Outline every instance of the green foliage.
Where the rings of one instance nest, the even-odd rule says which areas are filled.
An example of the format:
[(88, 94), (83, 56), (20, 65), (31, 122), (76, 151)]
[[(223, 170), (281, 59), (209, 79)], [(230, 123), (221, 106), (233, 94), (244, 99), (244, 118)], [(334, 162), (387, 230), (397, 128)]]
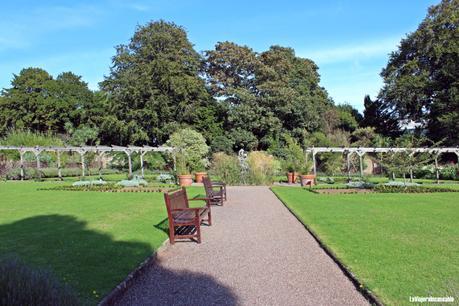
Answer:
[(99, 132), (98, 128), (85, 125), (81, 125), (75, 129), (71, 123), (67, 122), (65, 125), (65, 129), (70, 137), (67, 142), (71, 145), (79, 146), (84, 145), (97, 145), (99, 141), (98, 140), (98, 136)]
[[(48, 132), (47, 133), (33, 132), (26, 130), (9, 130), (5, 137), (0, 139), (0, 145), (23, 146), (27, 146), (31, 147), (40, 146), (64, 146), (64, 142), (58, 137)], [(56, 161), (56, 154), (51, 152), (42, 152), (39, 157), (41, 162), (46, 162), (48, 163)], [(0, 155), (6, 156), (9, 159), (16, 160), (16, 161), (20, 159), (20, 154), (16, 151), (9, 151), (0, 151)], [(24, 159), (27, 161), (35, 161), (36, 159), (35, 155), (30, 152), (24, 153)]]
[(222, 152), (217, 152), (219, 153), (214, 153), (212, 158), (211, 169), (212, 173), (216, 175), (219, 179), (227, 184), (232, 185), (237, 185), (241, 183), (241, 167), (238, 158), (233, 154), (229, 154)]
[(312, 61), (295, 56), (293, 49), (277, 46), (273, 46), (268, 50), (259, 54), (254, 52), (251, 48), (228, 42), (221, 42), (216, 45), (214, 50), (205, 51), (205, 70), (211, 93), (215, 97), (226, 106), (227, 112), (224, 122), (224, 130), (231, 130), (230, 137), (234, 142), (234, 149), (243, 148), (247, 150), (266, 149), (272, 146), (278, 139), (280, 134), (285, 132), (290, 134), (302, 144), (304, 131), (314, 131), (322, 128), (325, 124), (324, 113), (333, 106), (325, 91), (319, 85), (319, 76), (317, 72), (317, 67)]
[(305, 154), (302, 148), (294, 138), (289, 135), (285, 135), (284, 138), (285, 143), (285, 147), (280, 152), (283, 157), (283, 167), (285, 171), (290, 172), (298, 172), (305, 167), (306, 159)]
[(378, 184), (372, 189), (376, 192), (381, 193), (422, 193), (445, 192), (459, 192), (459, 190), (457, 189), (444, 187), (422, 186), (412, 186), (408, 185), (402, 186), (387, 185), (383, 184)]
[(128, 44), (117, 46), (117, 53), (113, 58), (113, 63), (110, 74), (101, 84), (102, 89), (108, 93), (107, 107), (110, 111), (108, 115), (102, 118), (100, 125), (102, 133), (102, 142), (106, 143), (127, 144), (163, 144), (174, 130), (180, 130), (184, 125), (190, 125), (204, 134), (210, 139), (214, 135), (221, 134), (220, 124), (216, 119), (216, 104), (207, 93), (204, 82), (199, 75), (201, 64), (201, 59), (199, 55), (193, 48), (184, 29), (176, 24), (163, 21), (149, 22), (143, 26), (139, 26)]
[(247, 182), (252, 185), (271, 185), (274, 181), (274, 176), (279, 172), (280, 168), (280, 163), (272, 156), (263, 151), (253, 151), (248, 154), (247, 163), (249, 167), (248, 172)]
[(12, 87), (5, 89), (2, 93), (2, 99), (0, 99), (0, 135), (5, 134), (8, 129), (26, 129), (35, 132), (49, 132), (60, 133), (65, 131), (64, 127), (65, 123), (70, 122), (73, 126), (78, 126), (82, 120), (85, 110), (93, 103), (93, 93), (88, 89), (87, 84), (82, 81), (81, 77), (77, 76), (70, 72), (61, 73), (55, 80), (45, 70), (37, 68), (27, 68), (22, 70), (18, 75), (14, 75), (12, 82)]
[(459, 134), (455, 131), (459, 130), (459, 74), (459, 39), (457, 39), (459, 23), (459, 0), (443, 0), (438, 4), (429, 8), (428, 14), (416, 31), (407, 35), (400, 43), (399, 49), (391, 54), (388, 64), (381, 74), (384, 80), (384, 85), (379, 95), (386, 113), (393, 111), (398, 119), (408, 119), (421, 124), (427, 128), (429, 137), (435, 141), (446, 139), (445, 145), (459, 145)]
[(16, 257), (10, 256), (0, 258), (0, 300), (2, 305), (81, 305), (77, 295), (70, 286), (62, 284), (52, 273), (46, 270), (34, 268), (30, 267)]
[(171, 135), (170, 139), (167, 142), (168, 145), (175, 148), (176, 152), (177, 172), (179, 174), (189, 174), (194, 171), (200, 171), (204, 169), (206, 165), (206, 161), (205, 157), (209, 151), (209, 149), (203, 136), (196, 131), (189, 128), (186, 128), (178, 131)]

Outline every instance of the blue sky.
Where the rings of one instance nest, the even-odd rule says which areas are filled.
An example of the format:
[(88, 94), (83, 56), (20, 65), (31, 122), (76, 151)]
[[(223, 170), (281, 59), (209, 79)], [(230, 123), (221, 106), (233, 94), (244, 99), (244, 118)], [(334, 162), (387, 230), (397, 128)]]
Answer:
[(9, 87), (12, 76), (25, 67), (42, 67), (55, 76), (64, 71), (72, 71), (82, 76), (92, 89), (98, 89), (98, 84), (108, 72), (115, 46), (129, 41), (137, 26), (151, 20), (165, 19), (184, 26), (197, 51), (210, 49), (219, 41), (227, 40), (250, 46), (256, 51), (266, 50), (270, 45), (277, 44), (294, 48), (298, 56), (311, 58), (318, 64), (322, 84), (337, 103), (349, 102), (362, 111), (364, 94), (369, 94), (374, 98), (381, 86), (380, 72), (387, 62), (388, 53), (396, 49), (401, 38), (415, 30), (426, 14), (428, 7), (439, 2), (426, 0), (332, 1), (224, 1), (185, 0), (153, 1), (129, 0), (70, 1), (56, 0), (24, 1), (3, 1), (0, 7), (0, 88)]

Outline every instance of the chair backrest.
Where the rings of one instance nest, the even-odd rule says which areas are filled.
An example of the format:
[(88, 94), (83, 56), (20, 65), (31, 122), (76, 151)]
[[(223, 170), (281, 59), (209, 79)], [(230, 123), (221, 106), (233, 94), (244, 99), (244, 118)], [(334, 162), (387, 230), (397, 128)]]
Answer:
[(212, 184), (208, 176), (204, 176), (203, 179), (203, 183), (205, 190), (207, 198), (213, 194)]
[(176, 191), (168, 192), (164, 193), (165, 202), (169, 218), (170, 217), (172, 216), (172, 211), (176, 209), (184, 208), (188, 208), (189, 206), (186, 190), (187, 189), (183, 188), (181, 189)]

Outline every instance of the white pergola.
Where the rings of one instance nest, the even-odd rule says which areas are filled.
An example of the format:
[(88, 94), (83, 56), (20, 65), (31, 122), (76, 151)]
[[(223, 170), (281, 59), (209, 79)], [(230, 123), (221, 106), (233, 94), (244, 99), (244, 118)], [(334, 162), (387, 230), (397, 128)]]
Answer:
[[(163, 146), (158, 147), (144, 146), (129, 146), (125, 147), (121, 146), (50, 146), (46, 147), (40, 146), (31, 147), (15, 146), (0, 146), (0, 151), (5, 150), (9, 150), (18, 151), (20, 155), (21, 180), (24, 179), (24, 154), (27, 152), (32, 152), (36, 158), (37, 169), (41, 168), (39, 156), (43, 152), (55, 152), (57, 156), (57, 165), (59, 178), (62, 178), (61, 169), (61, 154), (64, 152), (75, 152), (80, 154), (82, 176), (85, 177), (85, 154), (89, 152), (96, 153), (98, 156), (100, 164), (99, 171), (99, 175), (101, 175), (102, 165), (102, 159), (104, 154), (112, 152), (124, 152), (128, 158), (129, 177), (132, 177), (132, 159), (131, 157), (133, 153), (138, 153), (140, 157), (141, 172), (142, 178), (144, 175), (144, 157), (147, 152), (174, 152), (174, 148)], [(175, 154), (173, 154), (174, 162), (174, 169), (175, 167)]]
[(459, 148), (409, 148), (387, 147), (374, 147), (376, 148), (368, 147), (312, 147), (306, 149), (306, 154), (312, 154), (313, 166), (313, 171), (315, 176), (317, 173), (317, 166), (316, 155), (320, 153), (341, 153), (346, 155), (347, 168), (348, 176), (350, 176), (350, 158), (353, 154), (357, 154), (359, 157), (360, 165), (360, 175), (363, 176), (363, 156), (368, 153), (390, 153), (407, 152), (411, 154), (422, 153), (426, 153), (430, 154), (434, 156), (435, 164), (437, 175), (437, 181), (439, 177), (438, 166), (438, 158), (441, 154), (446, 153), (455, 153), (459, 159)]

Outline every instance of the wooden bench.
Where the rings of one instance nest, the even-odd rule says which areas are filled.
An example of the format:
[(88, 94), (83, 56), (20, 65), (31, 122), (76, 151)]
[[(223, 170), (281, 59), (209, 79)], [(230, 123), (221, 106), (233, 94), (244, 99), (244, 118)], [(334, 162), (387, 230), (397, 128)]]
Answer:
[[(223, 206), (224, 201), (226, 198), (224, 190), (226, 191), (226, 187), (225, 190), (223, 185), (212, 185), (212, 182), (211, 182), (209, 177), (205, 176), (207, 177), (203, 177), (203, 182), (206, 194), (206, 196), (209, 200), (211, 204), (214, 204)], [(218, 190), (215, 189), (217, 188)]]
[(226, 187), (226, 183), (218, 181), (213, 181), (209, 175), (208, 177), (211, 182), (211, 185), (214, 187), (221, 187), (223, 192), (223, 196), (225, 201), (227, 200), (227, 194)]
[[(169, 235), (170, 243), (174, 244), (176, 239), (196, 239), (198, 243), (201, 243), (201, 234), (200, 227), (202, 222), (206, 221), (209, 226), (212, 224), (211, 217), (210, 200), (207, 198), (196, 198), (188, 199), (186, 189), (182, 187), (182, 189), (164, 194), (165, 202), (167, 210), (169, 223)], [(202, 200), (206, 201), (206, 205), (202, 207), (192, 208), (189, 207), (189, 201), (193, 200)], [(204, 218), (207, 214), (207, 219)]]

